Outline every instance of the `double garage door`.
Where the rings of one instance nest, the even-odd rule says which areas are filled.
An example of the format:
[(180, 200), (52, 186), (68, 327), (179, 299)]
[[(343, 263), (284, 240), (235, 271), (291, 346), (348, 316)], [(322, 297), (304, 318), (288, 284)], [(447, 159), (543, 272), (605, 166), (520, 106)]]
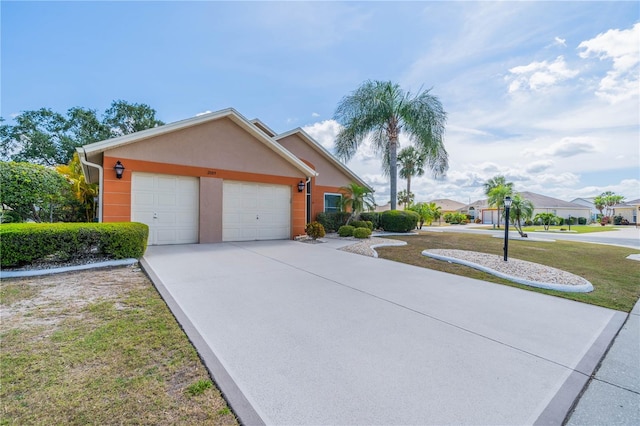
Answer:
[[(199, 203), (200, 197), (199, 178), (134, 172), (132, 178), (131, 220), (149, 225), (149, 245), (182, 244), (197, 243), (199, 238)], [(289, 239), (291, 234), (290, 216), (291, 204), (290, 186), (261, 184), (230, 181), (224, 181), (222, 203), (222, 241), (244, 241), (278, 239)]]

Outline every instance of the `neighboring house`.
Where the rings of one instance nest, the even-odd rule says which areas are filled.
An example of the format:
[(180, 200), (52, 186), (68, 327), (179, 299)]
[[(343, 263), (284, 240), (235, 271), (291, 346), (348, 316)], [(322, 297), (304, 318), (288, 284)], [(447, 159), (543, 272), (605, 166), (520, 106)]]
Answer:
[[(551, 213), (555, 215), (566, 219), (570, 216), (576, 218), (583, 217), (589, 219), (591, 216), (591, 208), (579, 204), (565, 201), (535, 193), (525, 191), (519, 193), (522, 197), (531, 201), (534, 206), (533, 216), (542, 213)], [(458, 210), (463, 213), (468, 214), (472, 211), (475, 211), (476, 217), (480, 217), (483, 224), (494, 224), (498, 223), (498, 212), (497, 208), (488, 206), (487, 199), (479, 200)], [(503, 215), (504, 208), (502, 206), (499, 213)]]
[(586, 207), (589, 207), (591, 211), (591, 215), (588, 219), (592, 220), (590, 221), (595, 221), (600, 213), (600, 211), (596, 208), (594, 203), (595, 197), (589, 197), (585, 198), (578, 198), (571, 200), (571, 203), (579, 204)]
[(443, 215), (447, 213), (453, 213), (457, 212), (461, 208), (465, 207), (464, 203), (461, 203), (453, 200), (447, 199), (436, 199), (426, 202), (429, 203), (435, 203), (436, 206), (440, 207), (441, 214)]
[[(230, 108), (116, 138), (90, 144), (77, 149), (87, 181), (100, 184), (99, 220), (106, 222), (133, 221), (145, 223), (150, 227), (149, 245), (280, 239), (290, 239), (305, 232), (305, 226), (318, 212), (331, 209), (340, 188), (354, 182), (367, 186), (364, 182), (300, 129), (277, 135), (258, 120), (250, 121)], [(115, 164), (124, 165), (122, 177), (116, 178)]]
[(621, 216), (625, 219), (632, 224), (637, 224), (638, 216), (640, 213), (640, 198), (635, 200), (629, 201), (613, 206), (613, 216)]
[(377, 205), (376, 206), (374, 210), (376, 212), (382, 212), (386, 211), (391, 210), (391, 203), (389, 202), (384, 205), (381, 206)]

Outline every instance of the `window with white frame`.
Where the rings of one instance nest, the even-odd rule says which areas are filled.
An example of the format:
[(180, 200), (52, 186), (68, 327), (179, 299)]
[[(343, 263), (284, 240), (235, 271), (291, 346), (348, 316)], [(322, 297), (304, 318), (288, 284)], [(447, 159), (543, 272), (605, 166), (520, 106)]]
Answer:
[(342, 196), (341, 194), (333, 193), (324, 193), (324, 212), (336, 212), (340, 211), (340, 203)]

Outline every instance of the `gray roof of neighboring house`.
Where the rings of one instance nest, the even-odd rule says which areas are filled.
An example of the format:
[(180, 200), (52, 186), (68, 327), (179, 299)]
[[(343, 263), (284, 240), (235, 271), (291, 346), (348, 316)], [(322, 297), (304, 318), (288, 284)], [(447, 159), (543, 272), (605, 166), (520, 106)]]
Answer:
[(546, 208), (560, 208), (583, 209), (589, 209), (586, 206), (579, 204), (558, 199), (530, 192), (525, 191), (519, 193), (523, 198), (527, 199), (532, 202), (536, 209)]
[(440, 210), (447, 211), (454, 211), (459, 209), (465, 206), (465, 204), (460, 202), (455, 201), (450, 199), (436, 199), (428, 201), (428, 203), (434, 203), (442, 209)]
[(614, 208), (625, 207), (635, 207), (639, 205), (640, 205), (640, 199), (634, 199), (636, 200), (626, 201), (624, 202), (613, 206)]

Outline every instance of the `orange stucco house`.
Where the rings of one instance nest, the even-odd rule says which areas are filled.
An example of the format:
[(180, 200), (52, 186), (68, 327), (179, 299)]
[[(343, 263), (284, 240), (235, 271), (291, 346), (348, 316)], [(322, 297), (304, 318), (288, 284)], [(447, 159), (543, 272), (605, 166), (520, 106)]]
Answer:
[[(313, 220), (319, 212), (335, 210), (336, 199), (340, 197), (339, 188), (353, 182), (370, 187), (300, 128), (278, 135), (258, 120), (249, 121), (233, 109), (229, 108), (127, 135), (86, 145), (77, 149), (87, 181), (101, 185), (98, 220), (106, 222), (136, 221), (150, 225), (149, 245), (204, 243), (277, 239), (289, 239), (304, 233), (305, 224)], [(125, 167), (119, 177), (115, 165)]]

